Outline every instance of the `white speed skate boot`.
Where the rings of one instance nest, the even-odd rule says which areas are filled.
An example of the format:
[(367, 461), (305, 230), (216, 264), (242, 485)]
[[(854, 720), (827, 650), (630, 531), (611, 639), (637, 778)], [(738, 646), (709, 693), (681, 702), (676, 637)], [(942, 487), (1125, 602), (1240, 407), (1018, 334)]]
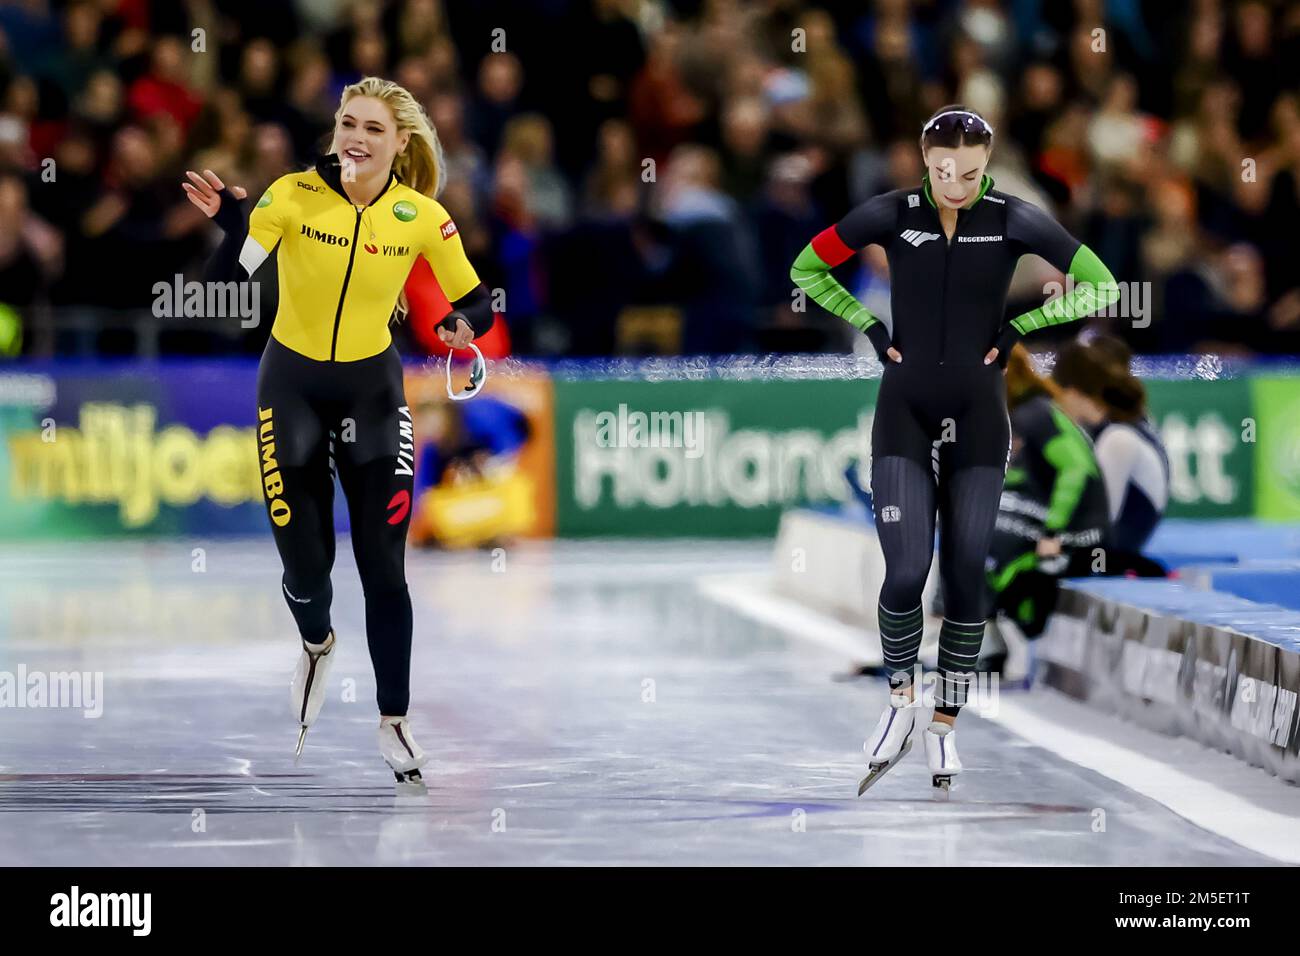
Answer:
[(951, 724), (933, 720), (924, 732), (925, 748), (933, 786), (945, 794), (950, 790), (952, 778), (960, 774), (963, 768), (957, 752), (955, 730)]
[(408, 719), (404, 717), (382, 717), (377, 737), (381, 754), (392, 770), (398, 783), (422, 784), (420, 769), (429, 759), (412, 736)]
[(888, 706), (881, 715), (874, 730), (868, 737), (863, 746), (869, 762), (869, 772), (860, 783), (858, 791), (859, 796), (902, 758), (912, 747), (911, 735), (914, 728), (916, 710), (911, 697), (904, 693), (891, 692)]
[(300, 725), (300, 730), (295, 753), (295, 759), (301, 757), (307, 731), (320, 712), (328, 685), (328, 674), (333, 662), (333, 652), (336, 641), (332, 628), (325, 642), (318, 645), (302, 642), (303, 648), (290, 684), (290, 695), (293, 712)]

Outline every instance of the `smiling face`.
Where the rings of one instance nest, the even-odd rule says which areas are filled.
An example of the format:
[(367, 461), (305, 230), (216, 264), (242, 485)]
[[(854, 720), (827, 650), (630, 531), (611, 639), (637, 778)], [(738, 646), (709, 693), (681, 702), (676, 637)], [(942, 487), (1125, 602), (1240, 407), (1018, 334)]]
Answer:
[(343, 107), (335, 129), (334, 145), (341, 161), (355, 163), (356, 176), (361, 179), (381, 170), (385, 176), (392, 167), (394, 158), (405, 149), (411, 135), (409, 130), (399, 131), (390, 109), (382, 100), (367, 96), (354, 96)]
[(979, 191), (991, 151), (985, 145), (964, 145), (956, 147), (934, 146), (925, 151), (923, 156), (929, 175), (931, 192), (936, 203), (941, 208), (958, 209), (973, 201)]

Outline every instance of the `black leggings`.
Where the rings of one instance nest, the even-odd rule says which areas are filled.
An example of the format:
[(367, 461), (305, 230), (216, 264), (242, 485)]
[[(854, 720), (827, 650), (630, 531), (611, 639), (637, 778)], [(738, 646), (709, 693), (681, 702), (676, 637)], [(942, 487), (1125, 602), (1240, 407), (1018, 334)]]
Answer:
[(933, 556), (936, 512), (940, 527), (939, 566), (944, 599), (944, 618), (940, 634), (936, 707), (952, 715), (965, 702), (970, 673), (974, 670), (989, 609), (984, 576), (1009, 454), (1010, 432), (1002, 371), (996, 363), (988, 366), (902, 365), (887, 364), (876, 407), (872, 438), (872, 492), (874, 515), (886, 567), (878, 610), (885, 669), (894, 684), (906, 683), (920, 647), (923, 624), (922, 593)]
[(347, 500), (353, 549), (365, 597), (367, 641), (376, 679), (379, 711), (384, 716), (404, 716), (408, 709), (412, 614), (404, 564), (414, 471), (413, 425), (404, 396), (401, 361), (394, 346), (375, 356), (351, 362), (316, 361), (293, 351), (271, 337), (261, 359), (257, 385), (259, 454), (268, 514), (284, 570), (282, 591), (304, 641), (325, 642), (330, 631), (331, 573), (335, 555), (333, 508), (335, 470)]

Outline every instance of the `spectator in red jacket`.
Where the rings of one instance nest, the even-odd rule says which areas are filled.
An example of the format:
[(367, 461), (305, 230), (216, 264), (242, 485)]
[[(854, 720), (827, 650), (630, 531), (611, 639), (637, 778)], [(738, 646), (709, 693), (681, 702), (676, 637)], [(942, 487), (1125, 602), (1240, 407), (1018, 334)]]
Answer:
[(166, 113), (175, 119), (183, 131), (188, 132), (197, 118), (202, 106), (202, 99), (186, 86), (184, 71), (185, 51), (180, 40), (174, 37), (161, 37), (154, 48), (150, 71), (132, 83), (128, 95), (128, 106), (138, 120), (146, 120), (158, 113)]

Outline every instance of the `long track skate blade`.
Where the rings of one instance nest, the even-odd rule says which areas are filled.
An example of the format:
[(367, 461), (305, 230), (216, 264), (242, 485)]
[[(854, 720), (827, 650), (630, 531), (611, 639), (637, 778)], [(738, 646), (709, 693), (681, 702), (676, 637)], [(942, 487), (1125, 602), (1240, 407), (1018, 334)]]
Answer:
[(903, 746), (897, 755), (888, 762), (878, 767), (872, 768), (859, 784), (858, 797), (862, 794), (903, 758), (910, 750), (913, 742), (909, 739)]
[(295, 765), (297, 765), (301, 758), (305, 742), (305, 737), (307, 733), (308, 727), (302, 726), (300, 730), (295, 749)]
[(407, 772), (393, 771), (396, 780), (395, 789), (399, 796), (424, 795), (428, 790), (419, 768)]

